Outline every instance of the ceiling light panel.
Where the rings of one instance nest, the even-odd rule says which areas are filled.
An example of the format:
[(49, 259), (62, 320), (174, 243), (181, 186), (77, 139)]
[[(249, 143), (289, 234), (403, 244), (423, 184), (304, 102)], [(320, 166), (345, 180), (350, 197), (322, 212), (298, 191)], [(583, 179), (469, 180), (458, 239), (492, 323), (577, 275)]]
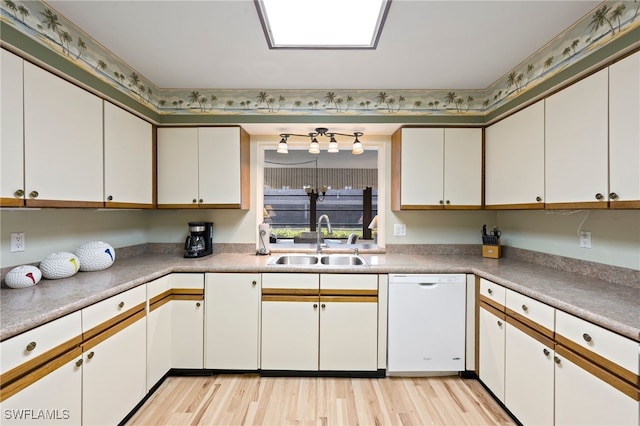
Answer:
[(376, 47), (391, 0), (254, 0), (270, 48), (309, 49), (371, 49)]

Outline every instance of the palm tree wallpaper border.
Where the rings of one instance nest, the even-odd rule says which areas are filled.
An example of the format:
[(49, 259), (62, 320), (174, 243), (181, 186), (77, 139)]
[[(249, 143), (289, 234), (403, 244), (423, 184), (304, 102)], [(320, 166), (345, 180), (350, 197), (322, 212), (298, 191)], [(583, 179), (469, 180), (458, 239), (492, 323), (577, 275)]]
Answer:
[(620, 36), (640, 26), (640, 0), (626, 1), (606, 1), (487, 88), (474, 90), (386, 90), (382, 89), (360, 90), (272, 90), (210, 89), (188, 90), (159, 88), (111, 53), (68, 20), (42, 1), (24, 1), (2, 0), (0, 7), (2, 22), (11, 26), (77, 66), (84, 69), (158, 114), (213, 115), (246, 115), (393, 116), (426, 116), (430, 115), (485, 116), (508, 101), (526, 92), (555, 74), (598, 50)]

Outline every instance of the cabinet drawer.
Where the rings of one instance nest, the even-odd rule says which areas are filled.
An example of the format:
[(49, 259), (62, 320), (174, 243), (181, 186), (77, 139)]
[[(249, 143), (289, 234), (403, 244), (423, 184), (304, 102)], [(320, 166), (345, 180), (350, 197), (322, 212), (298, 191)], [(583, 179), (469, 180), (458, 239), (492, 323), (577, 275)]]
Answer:
[[(555, 324), (555, 309), (550, 306), (514, 291), (506, 289), (506, 303), (507, 313), (517, 319), (535, 329), (552, 338)], [(540, 330), (538, 326), (542, 326), (545, 330)]]
[(107, 321), (136, 307), (141, 304), (144, 305), (146, 302), (146, 291), (145, 286), (138, 286), (122, 293), (92, 305), (82, 310), (82, 328), (85, 333), (89, 330)]
[[(6, 340), (0, 343), (0, 351), (1, 355), (0, 360), (1, 369), (4, 381), (5, 377), (5, 373), (23, 363), (30, 361), (43, 354), (65, 343), (73, 340), (77, 340), (76, 346), (80, 345), (81, 337), (81, 319), (80, 312), (77, 311)], [(69, 344), (71, 347), (74, 343)]]
[(480, 278), (480, 292), (481, 298), (487, 301), (491, 304), (497, 307), (501, 308), (505, 306), (506, 294), (506, 289), (501, 286), (483, 278)]
[[(626, 377), (638, 383), (639, 365), (639, 357), (640, 344), (628, 338), (621, 336), (594, 324), (558, 310), (556, 314), (556, 340), (561, 344), (577, 350), (583, 348), (616, 364), (635, 375), (635, 379)], [(588, 354), (581, 354), (586, 357), (594, 359)], [(596, 362), (602, 361), (596, 358)]]
[(174, 273), (169, 276), (171, 281), (171, 288), (177, 289), (181, 288), (200, 289), (204, 289), (204, 274), (200, 273)]
[(344, 274), (325, 274), (320, 276), (320, 289), (323, 290), (327, 289), (348, 290), (354, 289), (361, 290), (378, 290), (378, 282), (377, 275), (366, 275)]
[(169, 275), (162, 277), (147, 283), (147, 298), (150, 300), (157, 296), (162, 294), (171, 290), (172, 286), (171, 285), (171, 280)]
[(304, 274), (296, 273), (291, 274), (281, 273), (276, 273), (272, 274), (262, 274), (262, 288), (265, 289), (273, 288), (296, 289), (313, 289), (318, 290), (319, 286), (319, 274)]

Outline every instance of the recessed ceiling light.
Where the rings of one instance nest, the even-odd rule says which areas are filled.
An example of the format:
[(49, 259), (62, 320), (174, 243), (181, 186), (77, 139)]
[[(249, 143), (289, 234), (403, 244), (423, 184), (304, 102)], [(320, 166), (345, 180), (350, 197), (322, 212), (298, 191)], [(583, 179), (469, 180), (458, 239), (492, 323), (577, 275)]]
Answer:
[(375, 49), (392, 0), (254, 0), (268, 43), (270, 48), (309, 49)]

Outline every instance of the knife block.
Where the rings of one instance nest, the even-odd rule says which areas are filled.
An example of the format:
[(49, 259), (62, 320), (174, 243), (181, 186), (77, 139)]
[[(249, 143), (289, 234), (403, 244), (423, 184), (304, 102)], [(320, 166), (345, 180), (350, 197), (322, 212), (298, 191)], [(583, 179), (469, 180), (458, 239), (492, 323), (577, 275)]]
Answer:
[(497, 259), (501, 257), (501, 247), (498, 243), (498, 245), (483, 245), (482, 250), (482, 256), (486, 258), (492, 258)]

